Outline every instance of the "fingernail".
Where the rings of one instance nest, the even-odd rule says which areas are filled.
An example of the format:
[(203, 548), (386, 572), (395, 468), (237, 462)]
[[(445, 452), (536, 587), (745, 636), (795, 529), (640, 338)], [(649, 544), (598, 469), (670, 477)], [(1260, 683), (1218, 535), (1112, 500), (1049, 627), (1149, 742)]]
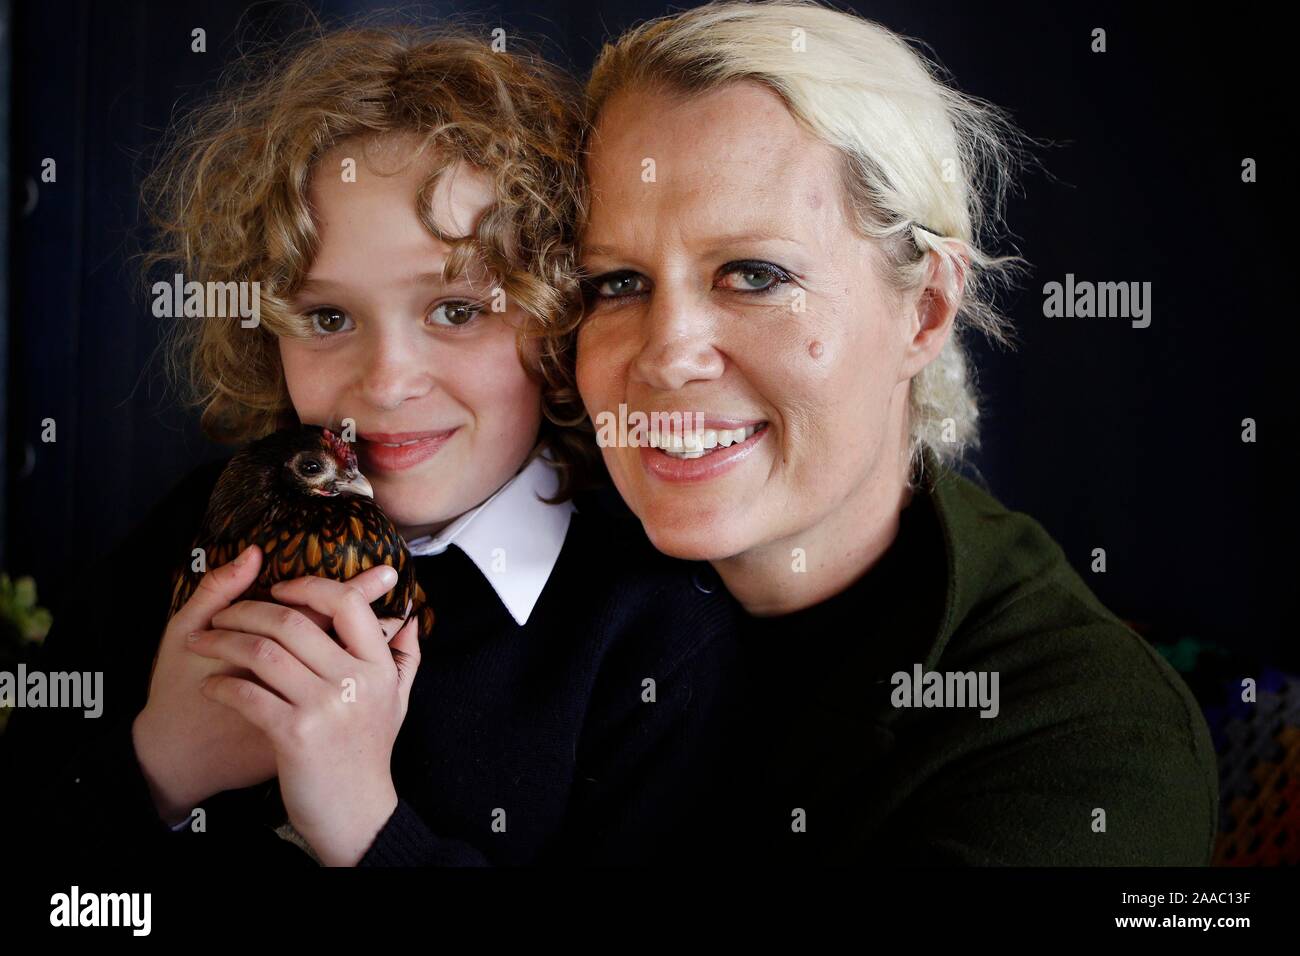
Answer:
[(380, 574), (384, 584), (389, 585), (396, 583), (398, 576), (397, 571), (389, 566), (382, 566)]
[(252, 546), (249, 546), (237, 557), (233, 563), (237, 567), (244, 565), (247, 561), (251, 554)]
[(192, 632), (187, 635), (186, 640), (191, 643), (196, 641), (200, 638), (201, 634), (198, 632)]

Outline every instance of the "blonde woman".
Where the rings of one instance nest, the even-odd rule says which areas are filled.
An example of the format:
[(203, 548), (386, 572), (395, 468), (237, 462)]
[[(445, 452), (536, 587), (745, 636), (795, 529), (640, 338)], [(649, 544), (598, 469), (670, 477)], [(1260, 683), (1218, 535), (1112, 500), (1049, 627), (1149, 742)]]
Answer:
[(612, 480), (659, 550), (712, 568), (699, 582), (731, 594), (745, 622), (742, 662), (751, 704), (735, 722), (730, 772), (683, 844), (705, 856), (762, 862), (1195, 865), (1209, 862), (1217, 810), (1217, 772), (1207, 729), (1190, 691), (1152, 649), (1100, 604), (1038, 522), (1009, 510), (951, 467), (977, 440), (978, 408), (965, 344), (970, 335), (1009, 338), (989, 290), (1017, 264), (987, 249), (1018, 146), (1015, 132), (995, 108), (960, 93), (904, 39), (875, 23), (812, 2), (713, 3), (636, 27), (602, 50), (588, 87), (587, 199), (579, 246), (587, 300), (577, 356), (578, 385), (589, 413), (682, 413), (692, 427), (602, 449)]

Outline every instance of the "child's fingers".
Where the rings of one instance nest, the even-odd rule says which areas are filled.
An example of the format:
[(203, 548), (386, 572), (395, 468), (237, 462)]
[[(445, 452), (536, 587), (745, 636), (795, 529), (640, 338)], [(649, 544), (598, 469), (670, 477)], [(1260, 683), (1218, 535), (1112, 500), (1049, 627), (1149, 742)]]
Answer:
[(419, 643), (419, 625), (417, 617), (411, 617), (390, 644), (390, 649), (398, 671), (399, 686), (403, 708), (405, 712), (415, 675), (421, 661), (421, 653)]
[(309, 699), (319, 684), (318, 676), (283, 646), (271, 638), (235, 631), (212, 629), (193, 634), (187, 644), (188, 651), (204, 657), (223, 661), (251, 672), (267, 687), (291, 703), (297, 704)]
[(397, 572), (390, 565), (378, 565), (352, 577), (345, 583), (361, 588), (367, 602), (373, 602), (384, 596), (396, 585), (398, 578)]
[(233, 560), (224, 565), (210, 569), (203, 574), (194, 593), (173, 619), (175, 630), (185, 634), (207, 628), (213, 615), (229, 605), (248, 589), (255, 581), (261, 565), (262, 553), (260, 547), (253, 544)]
[(334, 642), (298, 608), (273, 602), (244, 600), (236, 603), (212, 616), (211, 627), (267, 637), (278, 643), (319, 676), (329, 678), (348, 665), (349, 655)]
[[(382, 597), (392, 589), (393, 573), (388, 566), (376, 566), (349, 579), (348, 583), (361, 588), (368, 600), (372, 602)], [(330, 617), (315, 610), (306, 605), (281, 601), (304, 615), (323, 631), (330, 632), (334, 623)], [(277, 593), (273, 587), (273, 593)]]
[[(396, 581), (396, 572), (386, 565), (381, 565), (369, 569), (349, 579), (347, 583), (361, 588), (367, 600), (373, 602), (381, 598), (391, 590)], [(334, 621), (327, 615), (319, 612), (304, 604), (289, 604), (307, 617), (323, 631), (327, 633), (332, 631)], [(395, 629), (385, 628), (386, 639), (395, 633)], [(282, 593), (273, 587), (272, 594)], [(286, 600), (280, 603), (291, 603)]]
[(276, 738), (279, 729), (285, 726), (292, 713), (292, 706), (270, 691), (251, 681), (228, 675), (212, 675), (200, 683), (200, 691), (204, 696), (234, 709), (252, 725), (263, 731), (270, 738)]
[(322, 631), (328, 634), (332, 628), (332, 620), (328, 617), (304, 605), (285, 604), (303, 615)]
[[(376, 662), (388, 659), (390, 653), (384, 633), (370, 605), (371, 598), (351, 581), (340, 582), (318, 577), (306, 577), (276, 584), (272, 589), (272, 595), (276, 600), (305, 605), (331, 618), (334, 631), (344, 648), (360, 659)], [(396, 572), (387, 566), (370, 570), (377, 572), (387, 572), (392, 583), (396, 583)]]

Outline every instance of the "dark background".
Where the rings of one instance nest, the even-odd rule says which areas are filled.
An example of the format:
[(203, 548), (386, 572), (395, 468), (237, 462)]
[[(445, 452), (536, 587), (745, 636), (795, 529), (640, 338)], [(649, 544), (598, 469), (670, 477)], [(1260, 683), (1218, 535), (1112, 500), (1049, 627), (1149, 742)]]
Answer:
[[(987, 407), (978, 469), (1001, 501), (1040, 520), (1108, 606), (1166, 640), (1192, 636), (1295, 669), (1295, 642), (1284, 639), (1280, 607), (1292, 589), (1291, 524), (1279, 468), (1266, 488), (1259, 449), (1295, 432), (1267, 360), (1288, 353), (1291, 316), (1282, 296), (1295, 271), (1282, 263), (1285, 229), (1279, 201), (1291, 174), (1278, 143), (1295, 109), (1270, 72), (1286, 65), (1270, 48), (1285, 31), (1256, 11), (1251, 22), (1131, 9), (1129, 4), (891, 2), (850, 5), (898, 32), (923, 40), (964, 90), (1005, 107), (1025, 132), (1047, 143), (1008, 206), (1009, 241), (998, 251), (1020, 251), (1034, 267), (1018, 293), (1003, 299), (1023, 343), (1015, 353), (977, 349)], [(9, 157), (7, 287), (0, 272), (2, 353), (0, 569), (36, 575), (44, 603), (58, 607), (59, 572), (70, 563), (108, 550), (173, 482), (198, 461), (220, 455), (162, 387), (158, 328), (128, 266), (145, 158), (176, 108), (207, 92), (236, 52), (240, 36), (272, 36), (302, 23), (302, 5), (271, 2), (0, 2), (0, 43), (8, 52)], [(485, 26), (540, 38), (555, 61), (585, 75), (602, 40), (634, 22), (673, 10), (658, 2), (407, 3), (403, 17), (474, 13)], [(1154, 314), (1150, 328), (1134, 330), (1127, 319), (1043, 318), (1041, 286), (1068, 274), (1095, 281), (1151, 281)], [(327, 17), (370, 11), (373, 4), (330, 2), (313, 5)], [(39, 183), (42, 158), (57, 159), (58, 183)], [(1241, 183), (1242, 158), (1258, 160), (1260, 182)], [(1107, 549), (1107, 574), (1088, 571), (1093, 547)], [(1092, 28), (1106, 28), (1109, 52), (1090, 53)], [(1241, 442), (1241, 420), (1258, 422), (1260, 445)], [(207, 29), (207, 53), (191, 53), (191, 29)], [(57, 443), (40, 442), (43, 418), (57, 420)]]

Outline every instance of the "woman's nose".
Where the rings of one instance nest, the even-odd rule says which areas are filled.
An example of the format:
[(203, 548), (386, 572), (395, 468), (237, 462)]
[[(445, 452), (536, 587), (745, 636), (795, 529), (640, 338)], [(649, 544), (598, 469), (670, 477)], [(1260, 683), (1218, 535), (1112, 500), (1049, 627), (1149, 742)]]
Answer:
[(633, 366), (633, 373), (650, 387), (662, 391), (678, 390), (692, 381), (719, 378), (724, 370), (724, 359), (714, 344), (715, 329), (704, 308), (679, 296), (661, 294), (652, 298), (645, 316), (644, 340)]

